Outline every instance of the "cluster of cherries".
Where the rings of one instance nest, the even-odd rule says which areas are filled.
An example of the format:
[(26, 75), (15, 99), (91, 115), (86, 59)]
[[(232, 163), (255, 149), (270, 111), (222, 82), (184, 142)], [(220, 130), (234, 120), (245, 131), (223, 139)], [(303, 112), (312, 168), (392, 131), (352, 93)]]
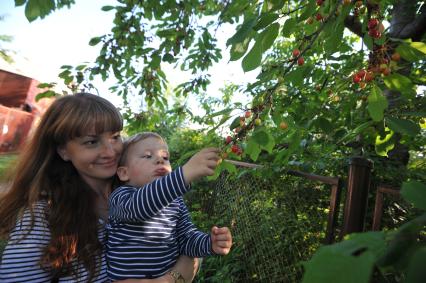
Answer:
[(381, 45), (379, 46), (375, 46), (373, 52), (371, 52), (369, 62), (369, 66), (366, 70), (362, 69), (355, 73), (352, 77), (353, 83), (358, 84), (361, 89), (365, 87), (368, 82), (372, 81), (375, 77), (380, 75), (387, 76), (391, 73), (391, 61), (394, 64), (399, 61), (400, 61), (401, 57), (398, 52), (394, 52), (390, 57), (387, 55), (387, 51), (388, 47), (385, 45)]
[(293, 50), (292, 54), (294, 59), (296, 60), (297, 57), (297, 64), (300, 66), (302, 66), (304, 63), (305, 62), (303, 57), (301, 56), (300, 55), (300, 50), (296, 48), (296, 49)]
[[(232, 143), (231, 147), (230, 148), (231, 152), (237, 155), (241, 155), (243, 152), (242, 148), (236, 143), (239, 139), (239, 133), (240, 135), (242, 129), (248, 129), (253, 127), (253, 123), (257, 126), (261, 124), (261, 122), (260, 118), (256, 117), (252, 123), (250, 123), (246, 124), (246, 119), (251, 118), (252, 114), (250, 110), (247, 110), (244, 114), (244, 116), (241, 116), (239, 119), (240, 126), (235, 128), (234, 131), (235, 137), (233, 137), (229, 135), (225, 138), (225, 145), (229, 145)], [(223, 153), (223, 158), (226, 158), (227, 156), (226, 152)]]
[[(257, 108), (253, 108), (254, 112), (254, 116), (250, 110), (246, 110), (243, 116), (239, 117), (240, 121), (239, 120), (240, 126), (234, 129), (234, 137), (228, 135), (225, 139), (225, 146), (231, 145), (230, 150), (233, 153), (237, 155), (242, 155), (243, 150), (239, 144), (238, 146), (238, 141), (242, 139), (244, 133), (256, 126), (261, 126), (262, 122), (258, 114), (263, 107), (259, 107)], [(285, 130), (288, 128), (288, 124), (284, 121), (280, 121), (282, 122), (278, 125), (280, 129)], [(224, 150), (221, 158), (227, 158), (227, 154)], [(254, 118), (247, 123), (246, 124), (246, 119), (250, 118)]]
[(375, 18), (371, 18), (368, 22), (368, 26), (367, 24), (368, 30), (368, 35), (372, 37), (373, 38), (377, 39), (381, 37), (384, 30), (384, 26), (383, 25), (379, 20)]

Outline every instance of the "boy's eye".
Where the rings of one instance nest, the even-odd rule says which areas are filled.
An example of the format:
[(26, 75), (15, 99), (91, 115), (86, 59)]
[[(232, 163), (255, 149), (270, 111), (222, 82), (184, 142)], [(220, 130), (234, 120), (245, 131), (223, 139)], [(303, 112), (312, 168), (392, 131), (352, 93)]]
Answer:
[(114, 134), (112, 137), (114, 140), (120, 140), (121, 138), (121, 134), (119, 133)]
[(150, 159), (152, 156), (153, 155), (147, 154), (146, 154), (141, 157), (143, 158)]
[(167, 161), (169, 160), (169, 157), (168, 156), (164, 156), (163, 159)]

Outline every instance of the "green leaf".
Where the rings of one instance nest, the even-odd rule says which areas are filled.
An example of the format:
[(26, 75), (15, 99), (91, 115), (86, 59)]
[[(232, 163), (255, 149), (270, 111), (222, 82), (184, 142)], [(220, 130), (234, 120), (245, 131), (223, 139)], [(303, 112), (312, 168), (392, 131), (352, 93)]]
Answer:
[(230, 130), (232, 130), (240, 126), (240, 117), (236, 117), (233, 121), (230, 126)]
[(369, 50), (373, 50), (373, 45), (374, 47), (373, 40), (368, 34), (365, 34), (363, 38), (363, 41), (365, 45), (366, 45)]
[(284, 24), (282, 31), (282, 35), (285, 37), (289, 37), (293, 32), (293, 30), (296, 26), (297, 23), (295, 19), (293, 18), (288, 18)]
[(386, 99), (382, 94), (382, 92), (380, 88), (375, 85), (374, 85), (370, 94), (368, 98), (368, 104), (367, 109), (371, 118), (375, 121), (380, 121), (384, 118), (383, 117), (384, 110), (388, 107), (388, 103)]
[(294, 68), (293, 69), (293, 70), (286, 75), (285, 78), (288, 81), (292, 83), (294, 87), (300, 86), (303, 84), (304, 76), (305, 66), (298, 66)]
[(413, 84), (409, 78), (400, 74), (396, 73), (390, 75), (385, 77), (384, 80), (385, 85), (390, 89), (395, 90), (402, 92), (404, 92), (412, 90), (413, 86)]
[(252, 29), (256, 22), (256, 18), (252, 17), (251, 17), (242, 24), (238, 30), (232, 37), (228, 39), (226, 44), (227, 46), (242, 42), (249, 36), (252, 31)]
[(420, 126), (416, 123), (413, 122), (409, 120), (399, 119), (398, 118), (386, 117), (386, 122), (387, 126), (395, 132), (408, 135), (413, 136), (417, 135), (420, 131)]
[(269, 136), (266, 131), (262, 130), (258, 130), (253, 133), (252, 138), (256, 143), (262, 146), (264, 146), (268, 145), (269, 141)]
[(259, 40), (257, 40), (252, 48), (249, 52), (244, 58), (242, 62), (242, 67), (245, 73), (246, 72), (256, 69), (261, 63), (262, 55), (263, 54), (262, 49), (262, 42)]
[(106, 5), (108, 6), (104, 6), (100, 9), (103, 11), (109, 11), (115, 9), (115, 7), (114, 6)]
[(94, 37), (90, 39), (89, 44), (90, 46), (94, 46), (98, 44), (102, 39), (102, 37)]
[(212, 176), (208, 176), (207, 179), (207, 180), (212, 181), (216, 180), (220, 175), (221, 172), (225, 170), (231, 173), (233, 173), (237, 172), (236, 166), (224, 160), (216, 167), (214, 174)]
[(37, 0), (28, 0), (28, 1), (25, 7), (25, 15), (29, 22), (31, 22), (41, 16), (41, 11), (40, 6), (37, 2)]
[(298, 20), (301, 23), (299, 24), (303, 24), (303, 21), (314, 14), (316, 9), (316, 5), (315, 1), (309, 1), (309, 2), (306, 6), (306, 7), (303, 11)]
[(408, 202), (412, 204), (413, 204), (414, 207), (421, 209), (426, 210), (426, 185), (420, 182), (416, 181), (410, 181), (408, 182), (404, 182), (402, 186), (401, 193), (402, 197)]
[(251, 37), (247, 37), (243, 42), (236, 43), (231, 46), (230, 53), (230, 61), (235, 61), (241, 58), (246, 52), (248, 48), (250, 42), (252, 38)]
[(210, 118), (216, 117), (222, 115), (228, 115), (234, 110), (231, 108), (228, 108), (221, 110), (217, 112), (213, 113), (207, 116)]
[[(303, 283), (324, 283), (328, 282), (343, 283), (369, 282), (374, 265), (375, 260), (377, 256), (384, 248), (384, 237), (383, 232), (371, 232), (360, 234), (351, 234), (352, 238), (336, 244), (319, 248), (310, 261), (304, 264), (306, 271), (303, 278)], [(348, 276), (348, 274), (356, 274), (356, 276)], [(359, 252), (361, 255), (354, 255)]]
[(424, 53), (419, 51), (415, 48), (408, 44), (404, 42), (397, 47), (395, 51), (399, 53), (400, 54), (402, 58), (410, 62), (413, 62), (421, 60), (425, 58), (425, 54)]
[(25, 4), (27, 0), (15, 0), (15, 5), (16, 7), (21, 6)]
[(272, 23), (276, 20), (278, 19), (279, 15), (275, 13), (263, 13), (259, 18), (257, 24), (252, 28), (255, 30), (259, 30), (264, 28)]
[[(369, 283), (374, 265), (377, 258), (377, 254), (381, 252), (384, 248), (384, 236), (382, 232), (355, 234), (352, 239), (347, 240), (333, 245), (320, 247), (313, 256), (310, 261), (303, 263), (305, 270), (302, 283)], [(351, 274), (355, 276), (347, 276)]]
[(264, 4), (262, 8), (262, 11), (268, 12), (275, 11), (282, 8), (284, 5), (285, 1), (279, 0), (267, 0), (263, 2), (265, 3)]
[(335, 24), (330, 24), (325, 27), (329, 26), (328, 33), (329, 31), (328, 36), (324, 41), (324, 49), (326, 53), (331, 55), (332, 54), (336, 52), (339, 48), (341, 44), (345, 26), (342, 24), (337, 23)]
[(270, 48), (273, 44), (275, 40), (278, 35), (279, 31), (279, 25), (278, 23), (274, 23), (267, 28), (261, 33), (260, 33), (258, 39), (257, 37), (256, 41), (260, 41), (262, 45), (262, 52), (264, 52)]
[(412, 42), (411, 41), (410, 46), (413, 48), (425, 54), (426, 54), (426, 44), (422, 42)]
[(388, 132), (384, 138), (380, 138), (382, 137), (380, 135), (376, 136), (375, 146), (375, 150), (378, 155), (381, 156), (388, 156), (387, 153), (394, 148), (394, 141), (393, 136), (394, 132), (392, 131), (388, 131)]
[(408, 266), (407, 277), (406, 282), (423, 282), (426, 277), (426, 269), (424, 268), (424, 264), (426, 261), (426, 247), (422, 246), (416, 250), (411, 258), (409, 263)]
[(355, 136), (362, 132), (373, 124), (375, 123), (372, 121), (368, 121), (358, 126), (353, 130), (348, 133), (344, 136), (338, 141), (337, 140), (337, 144), (348, 141), (352, 140)]
[(252, 138), (248, 140), (247, 146), (245, 149), (245, 153), (248, 154), (253, 161), (256, 161), (261, 151), (261, 148), (258, 143), (253, 140)]
[(316, 124), (318, 128), (319, 128), (325, 133), (329, 133), (333, 130), (333, 126), (334, 127), (330, 121), (325, 118), (321, 117), (318, 117), (315, 122), (315, 126)]
[(53, 91), (49, 90), (44, 92), (43, 92), (36, 95), (35, 100), (37, 103), (40, 99), (45, 98), (57, 96), (55, 95), (57, 94)]

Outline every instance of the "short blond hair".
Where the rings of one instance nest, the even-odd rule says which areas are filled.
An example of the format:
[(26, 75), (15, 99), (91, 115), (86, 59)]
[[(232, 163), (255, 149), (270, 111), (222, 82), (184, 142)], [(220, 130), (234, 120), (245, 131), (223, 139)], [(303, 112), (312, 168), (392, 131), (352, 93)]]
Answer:
[(119, 166), (123, 166), (126, 164), (129, 151), (129, 149), (137, 143), (143, 140), (150, 138), (156, 138), (167, 144), (165, 140), (162, 136), (157, 133), (153, 132), (142, 132), (134, 135), (125, 140), (123, 144), (123, 148), (121, 156), (119, 163)]

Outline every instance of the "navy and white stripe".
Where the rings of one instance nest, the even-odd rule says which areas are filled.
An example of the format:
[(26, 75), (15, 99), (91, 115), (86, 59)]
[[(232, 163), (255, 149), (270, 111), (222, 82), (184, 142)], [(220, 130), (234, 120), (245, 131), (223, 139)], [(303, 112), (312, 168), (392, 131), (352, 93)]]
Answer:
[[(40, 266), (40, 261), (43, 249), (47, 246), (50, 240), (50, 232), (45, 215), (47, 204), (44, 200), (35, 204), (34, 209), (34, 225), (30, 230), (31, 224), (31, 218), (29, 209), (25, 210), (22, 218), (18, 220), (16, 226), (10, 234), (9, 239), (4, 251), (0, 264), (0, 282), (50, 282), (52, 279), (49, 269), (45, 269)], [(59, 278), (59, 282), (88, 282), (88, 272), (81, 264), (77, 270), (77, 274), (78, 278), (70, 276)], [(106, 270), (106, 262), (104, 253), (102, 253), (102, 261), (98, 276), (94, 278), (91, 282), (109, 282)], [(100, 223), (99, 238), (102, 244), (105, 242), (105, 228)], [(29, 234), (22, 240), (22, 235)]]
[(181, 196), (189, 190), (189, 186), (185, 186), (182, 169), (180, 167), (168, 175), (140, 188), (128, 186), (123, 186), (115, 190), (110, 197), (107, 252), (108, 272), (110, 279), (115, 280), (130, 278), (155, 278), (163, 275), (174, 266), (179, 255), (183, 254), (195, 257), (203, 257), (212, 254), (210, 235), (197, 230), (191, 221), (188, 210)]

